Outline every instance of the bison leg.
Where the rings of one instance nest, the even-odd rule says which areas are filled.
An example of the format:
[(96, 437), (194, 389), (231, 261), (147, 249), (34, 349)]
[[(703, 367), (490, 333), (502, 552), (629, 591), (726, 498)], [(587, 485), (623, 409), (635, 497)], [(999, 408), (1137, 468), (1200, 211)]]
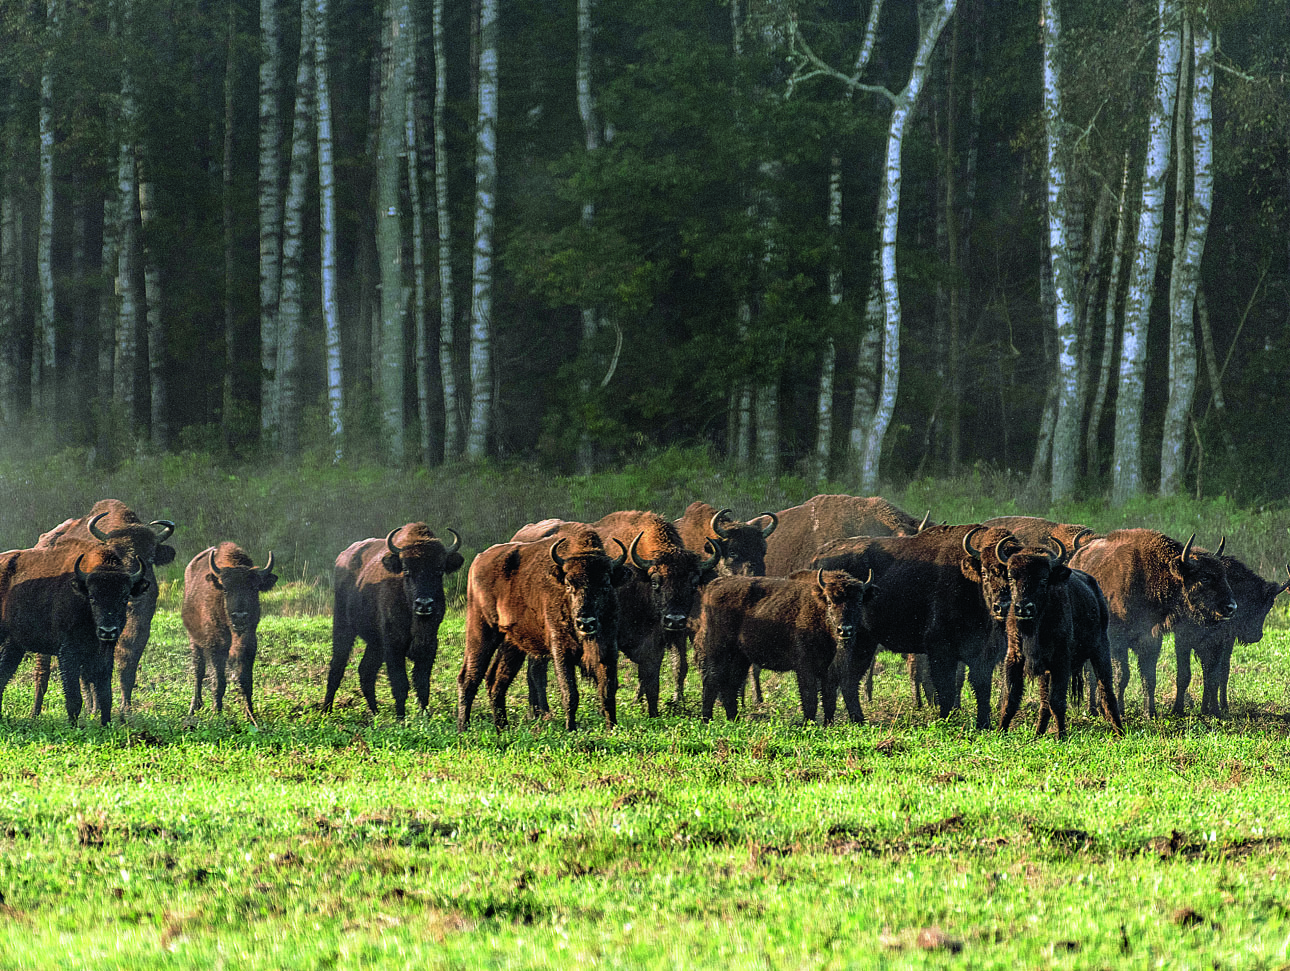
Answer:
[[(659, 639), (659, 635), (651, 634), (641, 646), (637, 653), (637, 671), (640, 689), (645, 698), (648, 717), (653, 718), (659, 717), (659, 703), (662, 661), (667, 645)], [(680, 641), (684, 643), (684, 634)], [(684, 653), (683, 646), (680, 653)]]
[(1050, 672), (1045, 672), (1039, 676), (1037, 686), (1040, 706), (1038, 722), (1036, 730), (1036, 738), (1042, 738), (1047, 732), (1050, 720), (1053, 713), (1052, 703), (1051, 680)]
[(1113, 724), (1113, 729), (1117, 735), (1123, 735), (1122, 710), (1119, 706), (1112, 683), (1113, 669), (1108, 649), (1103, 649), (1088, 660), (1087, 664), (1094, 674), (1089, 679), (1091, 698), (1096, 694), (1100, 694), (1102, 714)]
[(1218, 714), (1224, 717), (1228, 715), (1229, 711), (1227, 691), (1230, 675), (1230, 669), (1234, 646), (1234, 641), (1225, 644), (1219, 655), (1217, 686), (1217, 697)]
[(571, 732), (576, 730), (576, 714), (579, 698), (576, 675), (576, 663), (572, 653), (559, 644), (552, 644), (551, 649), (555, 666), (557, 682), (565, 712), (565, 729)]
[(605, 717), (607, 726), (611, 728), (616, 727), (616, 696), (618, 688), (618, 679), (617, 662), (616, 658), (606, 663), (598, 665), (596, 673), (597, 694), (601, 709)]
[[(388, 679), (394, 702), (396, 720), (402, 722), (406, 716), (406, 704), (409, 691), (409, 679), (407, 669), (407, 659), (405, 651), (387, 646), (384, 659)], [(367, 654), (360, 663), (360, 680), (362, 680)], [(373, 674), (373, 684), (375, 681), (375, 674)]]
[(194, 641), (190, 641), (190, 650), (194, 674), (194, 691), (190, 708), (189, 715), (195, 715), (204, 705), (202, 694), (203, 685), (206, 673), (206, 658), (205, 651)]
[(674, 687), (673, 704), (678, 708), (683, 708), (684, 702), (684, 684), (688, 674), (687, 643), (692, 637), (692, 632), (688, 631), (686, 633), (673, 639), (671, 646), (675, 653)]
[[(149, 639), (152, 618), (155, 611), (157, 595), (155, 578), (149, 577), (149, 590), (139, 598), (131, 601), (125, 626), (116, 646), (116, 663), (120, 666), (119, 681), (122, 694), (121, 714), (123, 719), (128, 718), (132, 710), (132, 694), (137, 682), (137, 674), (142, 655)], [(96, 698), (96, 703), (101, 709), (105, 703), (105, 698)]]
[(411, 679), (413, 690), (416, 696), (419, 711), (422, 715), (427, 711), (429, 700), (429, 686), (435, 657), (431, 657), (414, 659), (412, 665)]
[(1046, 710), (1050, 710), (1056, 722), (1058, 740), (1064, 740), (1066, 736), (1069, 680), (1069, 663), (1064, 665), (1059, 661), (1045, 677), (1045, 686), (1048, 692)]
[(2, 700), (4, 690), (18, 667), (24, 654), (22, 648), (15, 644), (12, 638), (8, 638), (0, 648), (0, 700)]
[(528, 709), (530, 717), (536, 719), (550, 714), (550, 708), (548, 690), (548, 680), (549, 658), (528, 657), (526, 671), (526, 683), (528, 691)]
[[(359, 663), (358, 670), (360, 689), (371, 715), (375, 716), (377, 709), (376, 693), (375, 689), (378, 675), (383, 664), (385, 651), (381, 644), (368, 642)], [(406, 672), (404, 672), (404, 701), (406, 701)]]
[(37, 654), (33, 680), (35, 693), (32, 713), (33, 719), (41, 714), (44, 699), (48, 686), (51, 670), (51, 659), (49, 655)]
[[(1177, 716), (1183, 715), (1185, 711), (1188, 690), (1191, 680), (1191, 649), (1189, 645), (1180, 642), (1176, 635), (1175, 640), (1176, 668), (1176, 685), (1175, 696), (1172, 707), (1172, 713)], [(1206, 686), (1204, 690), (1208, 692), (1209, 679), (1204, 661), (1201, 662), (1203, 680)], [(1204, 709), (1204, 705), (1202, 701), (1202, 714)]]
[(245, 712), (248, 719), (252, 725), (258, 725), (254, 711), (252, 695), (253, 689), (253, 669), (258, 646), (253, 643), (245, 643), (231, 655), (237, 666), (237, 681)]
[(1006, 732), (1009, 728), (1018, 711), (1024, 690), (1024, 659), (1020, 656), (1015, 656), (1010, 652), (1004, 663), (1004, 688), (1001, 699), (1000, 722), (1000, 730)]
[(68, 652), (60, 652), (59, 667), (65, 702), (66, 711), (71, 724), (76, 725), (83, 708), (83, 699), (80, 676), (80, 663), (68, 663)]
[(990, 699), (993, 677), (994, 664), (979, 663), (976, 667), (968, 669), (968, 680), (976, 700), (977, 711), (975, 727), (979, 730), (990, 729), (992, 720)]
[[(457, 726), (459, 732), (463, 732), (468, 724), (474, 699), (480, 684), (488, 674), (498, 648), (503, 642), (499, 633), (485, 625), (472, 606), (467, 615), (466, 636), (462, 665), (457, 678), (458, 688)], [(490, 692), (495, 679), (493, 674), (490, 681)]]
[(1140, 638), (1136, 644), (1137, 665), (1146, 698), (1146, 711), (1149, 718), (1156, 718), (1155, 696), (1157, 683), (1157, 668), (1161, 645), (1159, 641), (1152, 638)]
[(227, 650), (221, 645), (216, 645), (210, 652), (210, 661), (213, 671), (213, 677), (212, 694), (215, 712), (222, 715), (224, 698), (227, 688), (227, 670), (229, 655)]
[(813, 672), (803, 665), (795, 672), (800, 702), (805, 723), (811, 724), (816, 722), (819, 706), (820, 682)]
[(753, 696), (754, 704), (759, 705), (763, 703), (764, 697), (760, 677), (761, 669), (760, 665), (752, 665), (751, 669), (753, 688)]
[(350, 659), (356, 634), (347, 623), (338, 618), (333, 622), (332, 650), (328, 673), (326, 692), (322, 707), (322, 712), (330, 712), (337, 692)]
[(876, 657), (870, 661), (865, 674), (864, 683), (864, 698), (866, 704), (872, 704), (873, 698), (873, 684), (875, 675), (876, 663)]
[(518, 650), (504, 644), (495, 656), (494, 663), (490, 664), (488, 691), (495, 728), (499, 730), (507, 729), (508, 723), (505, 704), (506, 694), (524, 662), (524, 655)]

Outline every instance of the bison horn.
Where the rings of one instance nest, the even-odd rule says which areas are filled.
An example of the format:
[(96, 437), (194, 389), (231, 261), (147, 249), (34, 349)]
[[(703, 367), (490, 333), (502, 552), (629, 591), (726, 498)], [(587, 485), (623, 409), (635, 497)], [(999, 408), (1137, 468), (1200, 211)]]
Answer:
[(1055, 536), (1051, 536), (1050, 539), (1052, 543), (1056, 544), (1057, 550), (1054, 560), (1055, 563), (1061, 563), (1065, 561), (1068, 555), (1064, 544)]
[(1220, 541), (1214, 555), (1217, 557), (1222, 557), (1225, 544), (1225, 534), (1220, 540)]
[(760, 515), (768, 517), (770, 521), (768, 526), (765, 527), (762, 531), (763, 538), (767, 538), (773, 533), (777, 526), (778, 522), (776, 514), (771, 512), (767, 512)]
[(627, 549), (616, 537), (611, 539), (619, 546), (621, 553), (617, 558), (612, 561), (612, 567), (620, 567), (625, 562), (627, 555)]
[(713, 550), (711, 557), (707, 560), (702, 562), (699, 567), (700, 573), (714, 568), (721, 558), (721, 550), (710, 539), (705, 541), (705, 549), (710, 548)]
[(268, 553), (268, 558), (266, 564), (257, 571), (263, 575), (271, 573), (274, 565), (274, 554), (272, 550)]
[(173, 533), (176, 527), (174, 522), (165, 520), (158, 520), (150, 523), (149, 527), (160, 527), (157, 532), (157, 543), (164, 543)]
[(644, 534), (644, 529), (631, 541), (628, 551), (632, 564), (639, 570), (646, 571), (655, 564), (656, 560), (645, 560), (640, 557), (637, 551), (638, 545)]
[(457, 551), (461, 544), (461, 539), (458, 533), (451, 528), (447, 528), (447, 532), (453, 535), (453, 542), (451, 546), (446, 548), (445, 552), (450, 554)]
[(81, 584), (85, 584), (85, 575), (81, 568), (81, 563), (85, 555), (83, 552), (77, 558), (74, 564), (74, 573), (77, 579)]
[(392, 541), (394, 537), (401, 527), (399, 527), (392, 530), (387, 534), (386, 541), (386, 545), (390, 552), (399, 555), (403, 550)]
[(817, 584), (821, 591), (826, 591), (826, 589), (823, 578), (824, 569), (820, 568), (817, 572)]
[(1193, 543), (1195, 538), (1195, 533), (1193, 532), (1184, 546), (1180, 556), (1181, 561), (1185, 562), (1188, 558)]
[[(1290, 589), (1290, 578), (1287, 582), (1281, 585), (1278, 592), (1275, 596)], [(1290, 563), (1287, 563), (1285, 567), (1289, 579), (1290, 577)]]
[(971, 539), (976, 533), (985, 529), (985, 525), (976, 525), (964, 536), (962, 544), (965, 553), (975, 560), (979, 560), (981, 555), (979, 550), (972, 545)]
[(722, 508), (711, 518), (710, 527), (715, 535), (722, 539), (729, 539), (729, 533), (720, 525), (720, 521), (733, 511), (728, 508)]
[(1017, 542), (1015, 536), (1009, 533), (999, 540), (994, 550), (996, 558), (1002, 564), (1006, 564), (1008, 560), (1018, 549), (1014, 549), (1004, 555), (1004, 546), (1010, 541)]
[(108, 542), (108, 536), (97, 527), (97, 522), (109, 514), (105, 512), (92, 517), (88, 525), (88, 530), (93, 537), (100, 542)]
[(209, 550), (209, 565), (212, 573), (218, 578), (220, 575), (220, 570), (216, 563), (216, 548), (212, 546)]
[(550, 555), (554, 563), (559, 567), (563, 567), (565, 561), (560, 556), (557, 551), (558, 547), (565, 541), (566, 537), (560, 537), (554, 542), (550, 548)]
[(1075, 535), (1072, 541), (1072, 553), (1076, 551), (1080, 548), (1080, 541), (1086, 536), (1095, 535), (1095, 531), (1088, 527), (1084, 527)]
[(926, 529), (930, 520), (930, 509), (928, 509), (923, 519), (917, 527), (917, 532), (921, 532)]
[(144, 565), (136, 559), (137, 569), (128, 574), (132, 585), (133, 586), (138, 583), (142, 578), (144, 574)]

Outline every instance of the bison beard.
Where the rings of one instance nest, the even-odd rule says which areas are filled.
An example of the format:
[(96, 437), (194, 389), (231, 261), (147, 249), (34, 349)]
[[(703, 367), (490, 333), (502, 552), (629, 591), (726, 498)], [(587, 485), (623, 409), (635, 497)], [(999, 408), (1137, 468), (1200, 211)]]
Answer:
[(100, 722), (106, 726), (111, 716), (111, 678), (116, 642), (126, 622), (129, 598), (143, 591), (144, 571), (139, 565), (132, 573), (113, 551), (100, 543), (67, 540), (54, 549), (11, 551), (0, 560), (0, 615), (5, 619), (0, 629), (0, 698), (26, 652), (58, 656), (68, 718), (75, 725), (83, 708), (82, 679), (89, 684), (97, 697)]
[(578, 699), (576, 671), (579, 667), (596, 682), (598, 698), (608, 726), (616, 725), (618, 602), (613, 586), (626, 582), (625, 549), (619, 558), (610, 560), (597, 533), (584, 526), (548, 542), (498, 544), (480, 553), (471, 565), (467, 593), (466, 639), (462, 667), (458, 677), (458, 731), (465, 731), (479, 686), (486, 680), (496, 728), (506, 728), (505, 695), (525, 658), (554, 661), (565, 714), (565, 729), (575, 730)]

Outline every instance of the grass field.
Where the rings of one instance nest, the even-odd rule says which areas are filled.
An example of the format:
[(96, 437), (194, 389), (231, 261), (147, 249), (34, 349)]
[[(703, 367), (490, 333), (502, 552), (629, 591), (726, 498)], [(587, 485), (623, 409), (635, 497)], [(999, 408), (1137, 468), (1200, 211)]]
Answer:
[[(0, 968), (94, 968), (959, 967), (1281, 968), (1290, 960), (1290, 635), (1275, 630), (1234, 660), (1231, 721), (1142, 717), (1137, 677), (1131, 681), (1127, 737), (1115, 740), (1104, 723), (1079, 713), (1067, 743), (1033, 739), (1033, 701), (1012, 733), (975, 732), (960, 712), (944, 723), (911, 706), (900, 660), (887, 654), (866, 726), (801, 726), (791, 676), (767, 675), (768, 701), (737, 722), (701, 726), (691, 713), (649, 721), (634, 703), (635, 670), (625, 661), (618, 730), (606, 731), (585, 691), (583, 729), (569, 736), (558, 723), (522, 720), (522, 682), (511, 688), (512, 730), (498, 736), (479, 703), (469, 732), (458, 737), (453, 720), (462, 617), (449, 614), (428, 717), (393, 723), (384, 676), (377, 691), (385, 706), (373, 725), (364, 716), (353, 658), (334, 715), (319, 715), (331, 632), (316, 585), (286, 584), (263, 621), (256, 676), (260, 731), (247, 725), (232, 691), (227, 715), (186, 716), (193, 685), (173, 588), (163, 598), (129, 725), (70, 729), (57, 690), (45, 714), (32, 721), (29, 661), (5, 692), (0, 747)], [(1167, 643), (1161, 693), (1172, 698), (1172, 654)]]

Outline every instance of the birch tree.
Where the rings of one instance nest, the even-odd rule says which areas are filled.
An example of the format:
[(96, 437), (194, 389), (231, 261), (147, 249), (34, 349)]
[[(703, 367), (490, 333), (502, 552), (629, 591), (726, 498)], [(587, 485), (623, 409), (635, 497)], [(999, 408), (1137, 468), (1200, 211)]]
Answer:
[[(1162, 437), (1160, 495), (1173, 495), (1181, 490), (1186, 454), (1187, 420), (1194, 399), (1197, 369), (1195, 337), (1195, 311), (1200, 269), (1209, 222), (1213, 193), (1213, 171), (1212, 96), (1214, 76), (1213, 40), (1203, 7), (1193, 28), (1190, 13), (1184, 23), (1182, 67), (1179, 95), (1177, 161), (1178, 182), (1175, 197), (1180, 216), (1176, 230), (1170, 292), (1170, 367), (1169, 394)], [(1190, 140), (1191, 184), (1186, 186), (1187, 141)], [(1189, 59), (1192, 63), (1190, 90), (1185, 90)], [(1189, 101), (1192, 122), (1188, 130), (1185, 106)]]
[(224, 272), (224, 349), (225, 353), (220, 412), (221, 428), (225, 448), (231, 451), (235, 448), (237, 400), (235, 377), (237, 354), (237, 319), (234, 300), (237, 261), (235, 184), (234, 180), (236, 115), (237, 45), (237, 3), (229, 1), (223, 93), (224, 101), (221, 188)]
[(168, 447), (168, 418), (166, 386), (165, 351), (166, 345), (162, 312), (161, 273), (156, 241), (156, 191), (141, 143), (136, 142), (135, 168), (137, 180), (141, 246), (143, 261), (144, 301), (147, 341), (147, 368), (149, 387), (149, 424), (151, 445), (159, 453)]
[(319, 226), (321, 305), (325, 337), (326, 379), (329, 425), (334, 447), (334, 456), (338, 461), (343, 455), (343, 434), (344, 392), (341, 347), (341, 331), (337, 295), (336, 197), (333, 155), (332, 116), (329, 71), (329, 0), (315, 0), (314, 48), (315, 104), (317, 124), (317, 148), (319, 191)]
[(452, 245), (446, 129), (448, 74), (444, 32), (444, 0), (434, 0), (432, 14), (432, 38), (435, 68), (435, 88), (433, 113), (434, 137), (436, 215), (438, 230), (438, 260), (440, 316), (438, 355), (444, 414), (443, 449), (445, 461), (450, 461), (459, 454), (461, 436), (459, 425), (460, 407), (458, 396), (455, 363), (455, 334), (456, 314), (452, 260)]
[[(600, 148), (600, 131), (596, 113), (592, 82), (592, 0), (577, 0), (577, 37), (576, 94), (579, 114), (583, 127), (585, 151), (590, 155)], [(584, 297), (580, 310), (582, 322), (582, 342), (585, 354), (589, 356), (601, 326), (600, 312), (591, 299)], [(586, 474), (594, 470), (593, 442), (585, 425), (580, 431), (577, 449), (577, 465), (580, 472)], [(581, 220), (584, 229), (591, 230), (595, 221), (595, 203), (588, 198), (583, 200)], [(582, 380), (582, 390), (584, 397), (590, 396), (592, 384), (589, 376)]]
[(1181, 0), (1158, 0), (1158, 38), (1154, 92), (1149, 111), (1147, 152), (1143, 171), (1138, 225), (1125, 305), (1116, 411), (1111, 498), (1113, 505), (1121, 505), (1142, 491), (1141, 446), (1148, 325), (1154, 289), (1170, 154), (1170, 144), (1181, 47)]
[(281, 60), (277, 0), (260, 0), (259, 135), (259, 252), (260, 274), (260, 349), (261, 379), (260, 424), (262, 440), (272, 443), (277, 427), (276, 376), (278, 343), (277, 324), (277, 302), (280, 294), (282, 217), (281, 134), (279, 95), (281, 84)]
[(1124, 158), (1121, 183), (1118, 198), (1117, 219), (1104, 307), (1104, 323), (1101, 354), (1097, 380), (1088, 412), (1085, 452), (1088, 471), (1093, 475), (1100, 474), (1099, 434), (1114, 360), (1118, 296), (1129, 222), (1129, 209), (1128, 204), (1130, 155), (1126, 152)]
[(57, 416), (56, 387), (56, 314), (53, 260), (53, 246), (55, 202), (54, 163), (55, 136), (53, 116), (54, 102), (54, 61), (60, 34), (60, 0), (46, 0), (46, 41), (40, 76), (39, 125), (40, 212), (38, 232), (38, 271), (40, 298), (36, 346), (33, 350), (33, 391), (44, 417), (54, 420)]
[[(0, 421), (10, 427), (16, 424), (18, 407), (16, 367), (13, 354), (20, 303), (18, 297), (18, 282), (21, 272), (19, 215), (21, 206), (18, 188), (19, 177), (10, 167), (4, 174), (3, 183), (0, 187)], [(17, 130), (12, 123), (6, 136), (7, 157), (12, 160), (19, 158)]]
[(498, 57), (498, 24), (500, 0), (480, 0), (478, 110), (476, 129), (476, 177), (470, 351), (471, 405), (465, 456), (474, 462), (486, 457), (493, 407), (492, 340), (493, 264), (493, 239), (497, 184)]
[(133, 0), (120, 0), (120, 34), (124, 51), (121, 74), (120, 127), (117, 173), (117, 199), (119, 207), (119, 236), (116, 287), (119, 299), (114, 346), (114, 401), (127, 429), (132, 429), (134, 421), (136, 363), (138, 350), (140, 296), (136, 279), (139, 246), (135, 139), (138, 125), (138, 105), (136, 85), (128, 53), (132, 38)]
[(405, 139), (408, 168), (408, 186), (413, 267), (414, 359), (419, 426), (419, 442), (421, 461), (426, 466), (432, 465), (435, 449), (435, 437), (431, 422), (430, 350), (427, 327), (428, 304), (427, 279), (424, 255), (425, 237), (422, 201), (420, 160), (422, 147), (418, 132), (418, 107), (420, 90), (414, 53), (418, 44), (414, 17), (408, 24), (410, 34), (406, 46), (408, 89), (405, 101)]

